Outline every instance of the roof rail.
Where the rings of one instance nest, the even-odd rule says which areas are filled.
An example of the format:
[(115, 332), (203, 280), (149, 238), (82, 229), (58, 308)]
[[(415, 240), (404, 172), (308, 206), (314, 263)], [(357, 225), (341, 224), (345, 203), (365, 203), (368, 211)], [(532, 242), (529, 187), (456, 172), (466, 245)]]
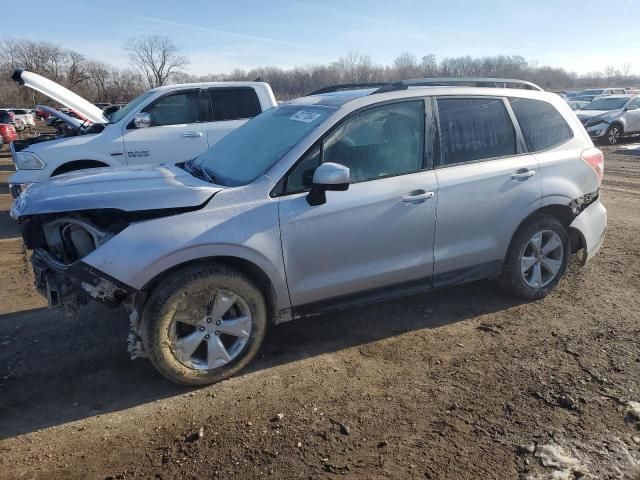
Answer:
[(512, 88), (532, 90), (544, 91), (541, 87), (531, 82), (516, 79), (473, 77), (444, 77), (442, 78), (426, 78), (403, 80), (398, 82), (385, 84), (372, 93), (373, 94), (402, 90), (406, 90), (409, 86), (466, 86), (496, 88)]
[(358, 89), (377, 88), (383, 87), (389, 83), (385, 82), (375, 82), (373, 83), (356, 83), (340, 84), (324, 87), (307, 94), (306, 96), (316, 95), (320, 94), (337, 92), (342, 91)]

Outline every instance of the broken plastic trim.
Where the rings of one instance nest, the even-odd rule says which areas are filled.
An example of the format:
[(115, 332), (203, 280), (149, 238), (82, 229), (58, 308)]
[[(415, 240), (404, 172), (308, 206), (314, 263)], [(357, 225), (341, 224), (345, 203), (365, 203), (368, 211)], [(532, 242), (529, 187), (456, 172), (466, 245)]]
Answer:
[(583, 195), (571, 201), (568, 205), (574, 215), (577, 216), (585, 209), (593, 203), (599, 198), (599, 190)]

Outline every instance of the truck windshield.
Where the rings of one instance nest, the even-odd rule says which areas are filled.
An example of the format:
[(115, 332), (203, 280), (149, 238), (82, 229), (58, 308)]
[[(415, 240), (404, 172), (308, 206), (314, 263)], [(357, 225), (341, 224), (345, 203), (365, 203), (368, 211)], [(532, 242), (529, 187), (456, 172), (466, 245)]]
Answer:
[(126, 116), (131, 112), (137, 109), (139, 105), (146, 101), (150, 97), (156, 92), (151, 91), (147, 91), (137, 97), (127, 104), (122, 108), (112, 113), (109, 118), (110, 123), (116, 123)]
[(324, 122), (335, 109), (330, 107), (299, 105), (285, 105), (269, 109), (230, 133), (194, 160), (194, 164), (203, 169), (212, 177), (217, 184), (228, 186), (236, 186), (248, 184), (267, 171), (308, 134)]

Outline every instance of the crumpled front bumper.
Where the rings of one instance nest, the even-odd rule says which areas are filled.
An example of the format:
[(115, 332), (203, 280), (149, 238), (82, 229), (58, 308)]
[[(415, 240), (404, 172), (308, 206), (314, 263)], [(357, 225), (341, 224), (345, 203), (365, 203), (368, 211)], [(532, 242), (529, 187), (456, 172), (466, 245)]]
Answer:
[(601, 138), (605, 135), (610, 124), (606, 122), (602, 122), (595, 125), (586, 128), (587, 133), (589, 134), (591, 138)]
[(48, 299), (50, 308), (69, 306), (74, 309), (77, 303), (82, 303), (88, 299), (93, 299), (111, 306), (117, 306), (135, 290), (80, 261), (69, 264), (63, 264), (44, 249), (36, 248), (31, 258), (35, 279), (35, 284), (38, 291)]
[(585, 263), (592, 258), (598, 252), (602, 245), (606, 234), (607, 224), (607, 213), (606, 209), (599, 199), (598, 199), (582, 211), (574, 220), (570, 225), (570, 228), (575, 229), (581, 235), (585, 252)]

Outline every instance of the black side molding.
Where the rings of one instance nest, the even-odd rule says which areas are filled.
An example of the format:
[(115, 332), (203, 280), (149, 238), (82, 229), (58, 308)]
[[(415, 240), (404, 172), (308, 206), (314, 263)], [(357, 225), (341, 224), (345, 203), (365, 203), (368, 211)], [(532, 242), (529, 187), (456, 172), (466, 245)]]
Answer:
[(20, 85), (24, 85), (25, 81), (21, 78), (22, 74), (25, 70), (24, 68), (16, 68), (11, 76), (11, 79), (18, 83)]

